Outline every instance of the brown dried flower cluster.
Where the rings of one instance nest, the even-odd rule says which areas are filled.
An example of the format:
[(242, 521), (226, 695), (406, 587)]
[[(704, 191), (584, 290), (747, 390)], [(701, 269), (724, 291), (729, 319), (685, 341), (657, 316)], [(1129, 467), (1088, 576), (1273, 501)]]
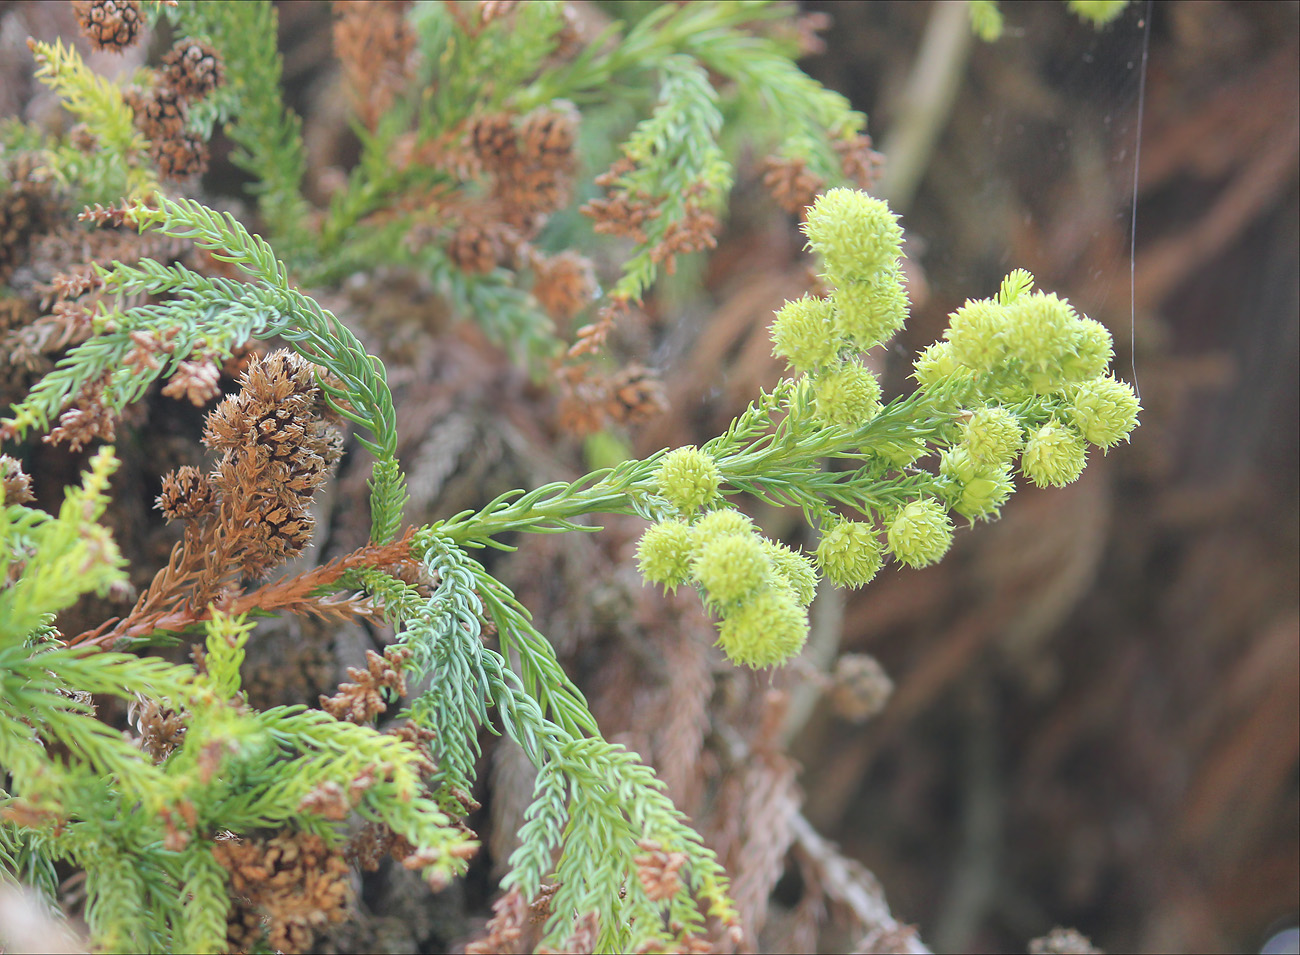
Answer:
[(558, 322), (570, 321), (593, 301), (598, 291), (594, 269), (590, 259), (570, 250), (551, 256), (533, 255), (530, 262), (533, 273), (532, 293), (547, 313)]
[(165, 57), (161, 68), (155, 72), (153, 86), (147, 93), (129, 92), (127, 100), (135, 115), (135, 125), (149, 142), (150, 156), (163, 177), (177, 181), (204, 172), (208, 164), (208, 147), (201, 137), (186, 129), (189, 104), (208, 95), (223, 81), (223, 68), (219, 55), (208, 45), (192, 39), (181, 39)]
[(144, 19), (139, 0), (74, 0), (73, 5), (79, 26), (96, 49), (120, 53), (136, 42), (144, 25)]
[(485, 935), (467, 944), (465, 948), (466, 955), (494, 955), (519, 951), (519, 942), (530, 920), (530, 906), (518, 888), (514, 887), (493, 902), (493, 917), (487, 922)]
[(337, 719), (361, 724), (369, 721), (387, 709), (383, 696), (384, 689), (391, 690), (398, 698), (406, 693), (406, 687), (403, 669), (412, 654), (407, 647), (389, 646), (382, 656), (371, 650), (366, 651), (367, 669), (353, 667), (347, 669), (348, 676), (355, 682), (340, 684), (338, 691), (333, 697), (320, 696), (321, 708)]
[(212, 360), (190, 361), (186, 360), (178, 363), (167, 384), (163, 386), (162, 393), (166, 396), (178, 399), (184, 398), (197, 407), (200, 407), (220, 394), (219, 381), (222, 372)]
[(807, 168), (807, 161), (802, 157), (783, 157), (770, 156), (763, 162), (763, 183), (781, 208), (790, 213), (798, 213), (810, 205), (825, 186), (825, 180)]
[(117, 417), (106, 405), (103, 400), (104, 378), (86, 385), (77, 396), (72, 405), (60, 415), (59, 422), (43, 439), (44, 443), (55, 444), (66, 442), (72, 451), (78, 451), (94, 440), (113, 441), (116, 436)]
[(830, 693), (831, 702), (837, 714), (852, 723), (861, 723), (880, 713), (886, 705), (893, 691), (893, 682), (879, 662), (871, 654), (842, 654), (836, 661), (831, 677), (833, 682)]
[(352, 803), (342, 786), (333, 781), (325, 781), (304, 796), (298, 806), (300, 812), (317, 815), (332, 821), (342, 821), (351, 813)]
[(126, 94), (128, 103), (133, 109), (136, 128), (152, 143), (177, 136), (183, 131), (187, 115), (185, 103), (179, 94), (166, 86), (157, 86), (147, 96), (131, 90)]
[(639, 192), (634, 194), (618, 184), (621, 179), (636, 168), (634, 161), (622, 156), (607, 171), (596, 177), (595, 183), (606, 190), (607, 197), (589, 200), (579, 211), (594, 220), (594, 231), (598, 233), (629, 237), (640, 244), (648, 239), (643, 227), (647, 222), (660, 216), (662, 212), (660, 205), (649, 193)]
[(219, 523), (228, 535), (218, 555), (225, 561), (238, 561), (246, 575), (259, 576), (280, 563), (301, 553), (310, 541), (314, 520), (310, 511), (311, 499), (341, 455), (342, 438), (308, 362), (283, 350), (253, 362), (242, 377), (240, 394), (226, 399), (208, 416), (203, 442), (221, 456), (210, 482), (220, 498)]
[(357, 114), (368, 129), (374, 130), (380, 117), (387, 112), (397, 94), (405, 87), (409, 79), (409, 65), (416, 39), (404, 17), (410, 0), (347, 0), (333, 3), (334, 24), (333, 28), (334, 44)]
[(9, 185), (0, 193), (0, 284), (6, 283), (14, 268), (27, 259), (34, 238), (51, 228), (55, 219), (55, 199), (51, 180), (39, 172), (36, 163), (27, 157), (20, 157), (4, 164), (3, 174)]
[(538, 233), (550, 213), (563, 206), (570, 198), (576, 163), (574, 150), (578, 119), (577, 111), (570, 107), (538, 109), (517, 122), (510, 114), (497, 113), (476, 117), (469, 126), (467, 139), (474, 156), (491, 179), (494, 218), (518, 232), (517, 242), (527, 241)]
[(345, 919), (351, 898), (348, 865), (340, 852), (330, 849), (321, 837), (306, 833), (294, 833), (286, 830), (268, 839), (231, 837), (214, 843), (214, 857), (227, 870), (234, 903), (228, 916), (227, 943), (231, 952), (250, 952), (266, 945), (277, 952), (296, 953), (310, 951), (320, 930)]
[(672, 898), (681, 890), (681, 883), (677, 873), (687, 860), (686, 854), (680, 852), (666, 853), (660, 844), (652, 840), (639, 840), (637, 844), (644, 852), (634, 858), (637, 869), (637, 876), (648, 898), (654, 901), (661, 901)]
[(206, 474), (192, 466), (183, 466), (163, 477), (162, 491), (157, 500), (157, 506), (168, 520), (198, 518), (211, 512), (215, 502), (214, 489)]
[(130, 720), (140, 733), (140, 747), (156, 762), (161, 762), (183, 742), (186, 729), (182, 714), (153, 700), (141, 699), (131, 705), (129, 715)]
[(682, 217), (669, 223), (666, 227), (662, 238), (651, 250), (652, 261), (663, 265), (669, 275), (675, 272), (677, 255), (715, 248), (717, 244), (718, 219), (715, 214), (704, 206), (702, 200), (704, 189), (701, 183), (688, 188), (685, 208)]
[[(606, 190), (606, 197), (589, 200), (579, 211), (594, 220), (594, 232), (629, 237), (639, 243), (647, 242), (646, 223), (663, 215), (666, 197), (651, 195), (642, 190), (632, 191), (626, 183), (626, 177), (637, 168), (635, 162), (624, 155), (594, 181)], [(677, 255), (716, 247), (717, 216), (705, 205), (704, 197), (708, 190), (704, 183), (698, 182), (686, 187), (683, 214), (666, 226), (661, 237), (650, 250), (652, 259), (663, 266), (670, 275), (674, 272)]]
[(590, 434), (611, 424), (630, 425), (645, 422), (667, 410), (668, 404), (662, 383), (653, 373), (637, 364), (631, 364), (608, 375), (588, 364), (572, 364), (559, 369), (558, 376), (561, 392), (559, 418), (562, 429), (579, 436)]
[(24, 471), (17, 460), (7, 455), (0, 455), (0, 490), (3, 494), (3, 504), (26, 504), (36, 499), (31, 490), (31, 479)]
[[(826, 182), (821, 176), (809, 169), (806, 158), (797, 156), (789, 157), (770, 156), (763, 162), (763, 182), (779, 206), (787, 212), (801, 214), (825, 188)], [(872, 149), (872, 139), (864, 133), (848, 139), (837, 139), (833, 145), (839, 158), (843, 175), (862, 189), (870, 191), (879, 179), (884, 158)]]
[(850, 139), (835, 140), (834, 149), (840, 158), (842, 171), (848, 179), (864, 190), (871, 191), (875, 186), (883, 170), (884, 159), (883, 155), (873, 150), (871, 136), (864, 134), (859, 134)]
[[(387, 732), (408, 743), (421, 757), (423, 770), (426, 775), (430, 775), (436, 770), (437, 766), (432, 754), (432, 745), (437, 736), (436, 732), (430, 728), (420, 726), (413, 722), (408, 720), (396, 727), (390, 728)], [(470, 811), (479, 808), (478, 804), (474, 803), (472, 809), (466, 809)]]
[(487, 274), (503, 262), (511, 245), (512, 230), (496, 222), (476, 223), (470, 222), (462, 225), (455, 230), (445, 248), (448, 259), (464, 272), (471, 274)]
[(176, 44), (163, 58), (160, 78), (165, 87), (185, 101), (193, 101), (205, 97), (222, 83), (223, 67), (219, 56), (209, 45), (190, 39), (184, 39)]

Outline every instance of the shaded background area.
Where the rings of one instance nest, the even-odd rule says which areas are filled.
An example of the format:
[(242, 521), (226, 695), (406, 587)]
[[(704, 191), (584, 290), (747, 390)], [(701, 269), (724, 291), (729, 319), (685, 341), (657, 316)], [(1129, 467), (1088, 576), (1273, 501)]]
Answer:
[[(1251, 950), (1296, 905), (1300, 656), (1297, 610), (1297, 321), (1300, 112), (1296, 4), (1157, 3), (1139, 5), (1096, 37), (1050, 4), (1008, 4), (1008, 35), (992, 47), (976, 43), (965, 79), (905, 219), (931, 292), (909, 326), (909, 348), (925, 344), (964, 296), (985, 296), (1008, 267), (1024, 266), (1115, 333), (1117, 374), (1136, 372), (1146, 412), (1132, 445), (1091, 461), (1083, 479), (1061, 495), (1021, 489), (998, 524), (965, 537), (949, 561), (921, 573), (888, 575), (847, 602), (843, 646), (877, 654), (899, 685), (883, 717), (859, 732), (815, 717), (798, 741), (809, 816), (876, 871), (899, 909), (940, 949), (1006, 950), (1050, 921), (1077, 925), (1103, 947), (1154, 950)], [(911, 5), (830, 5), (838, 25), (809, 69), (869, 113), (886, 152), (905, 116), (908, 59), (939, 10)], [(1145, 16), (1152, 16), (1134, 267), (1136, 355), (1130, 350), (1129, 233), (1137, 75)]]
[[(1115, 333), (1117, 374), (1137, 378), (1146, 411), (1132, 444), (1092, 458), (1080, 482), (1064, 490), (1019, 489), (998, 523), (963, 533), (943, 564), (921, 571), (885, 571), (861, 593), (819, 595), (807, 654), (780, 674), (746, 674), (722, 664), (694, 594), (666, 597), (642, 586), (630, 559), (644, 522), (611, 519), (602, 534), (532, 538), (490, 568), (517, 590), (586, 692), (605, 732), (646, 756), (728, 865), (757, 950), (845, 951), (868, 942), (852, 894), (873, 883), (810, 836), (805, 821), (875, 873), (895, 913), (938, 951), (1017, 951), (1058, 923), (1075, 926), (1111, 951), (1255, 951), (1300, 895), (1300, 368), (1300, 3), (1165, 2), (1134, 6), (1098, 33), (1053, 2), (1004, 4), (1007, 33), (994, 45), (971, 39), (961, 3), (806, 3), (833, 21), (805, 69), (863, 109), (888, 166), (881, 190), (904, 213), (913, 314), (906, 333), (877, 362), (889, 395), (903, 391), (912, 355), (941, 334), (948, 313), (968, 297), (987, 297), (1010, 268), (1023, 267)], [(379, 268), (333, 289), (310, 290), (353, 326), (389, 367), (412, 493), (407, 519), (424, 523), (481, 504), (501, 491), (581, 475), (590, 463), (580, 438), (563, 432), (553, 390), (532, 381), (416, 277)], [(663, 380), (672, 411), (622, 437), (640, 453), (706, 440), (783, 373), (766, 335), (773, 310), (809, 287), (798, 227), (763, 191), (761, 155), (743, 160), (720, 248), (689, 263), (617, 331), (614, 355), (650, 366)], [(453, 948), (481, 926), (532, 786), (526, 762), (485, 734), (475, 828), (488, 846), (469, 880), (432, 899), (419, 880), (385, 870), (362, 885), (363, 928), (335, 946)], [(318, 202), (358, 154), (332, 44), (328, 3), (280, 6), (288, 103), (304, 117), (311, 195)], [(296, 620), (260, 632), (245, 684), (258, 705), (316, 700), (383, 633)], [(199, 462), (197, 414), (174, 423), (174, 462), (153, 447), (125, 463), (121, 538), (146, 582), (171, 543), (148, 510), (162, 465)], [(317, 563), (365, 539), (365, 464), (353, 458), (320, 508)], [(25, 33), (72, 36), (62, 4), (12, 4), (0, 10), (6, 67), (20, 61)], [(243, 183), (216, 139), (204, 198), (237, 208)], [(1134, 257), (1130, 258), (1136, 122), (1143, 42), (1150, 39)], [(880, 661), (895, 687), (883, 712), (855, 723), (881, 682), (853, 683), (865, 654)], [(808, 532), (791, 515), (758, 507), (750, 511), (772, 536), (808, 546)], [(34, 89), (26, 59), (3, 89), (4, 113), (21, 109)], [(50, 471), (71, 481), (75, 461)], [(595, 21), (611, 11), (576, 5)]]

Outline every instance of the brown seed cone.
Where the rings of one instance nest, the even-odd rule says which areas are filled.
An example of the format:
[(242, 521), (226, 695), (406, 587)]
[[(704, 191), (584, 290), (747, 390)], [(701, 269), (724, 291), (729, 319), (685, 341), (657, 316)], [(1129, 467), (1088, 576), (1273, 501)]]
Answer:
[(144, 25), (144, 21), (139, 0), (74, 0), (74, 9), (81, 29), (95, 48), (120, 53), (135, 43)]
[(881, 712), (887, 703), (893, 691), (893, 682), (878, 661), (871, 655), (854, 653), (841, 655), (836, 661), (832, 675), (833, 683), (830, 695), (832, 704), (837, 714), (849, 722), (862, 723)]
[(137, 129), (153, 144), (181, 135), (185, 127), (186, 113), (184, 99), (169, 86), (157, 86), (146, 94), (135, 92), (128, 94), (127, 99), (135, 114), (134, 121)]
[(547, 109), (534, 112), (525, 119), (520, 130), (521, 152), (526, 161), (554, 169), (568, 168), (573, 162), (573, 151), (576, 138), (578, 115), (574, 109), (554, 110)]
[(7, 455), (0, 455), (0, 486), (3, 490), (3, 503), (7, 505), (14, 504), (24, 504), (36, 500), (31, 490), (31, 481), (29, 476), (25, 473), (17, 460)]
[(609, 397), (604, 407), (610, 418), (618, 423), (631, 424), (643, 422), (668, 410), (668, 403), (662, 382), (646, 369), (637, 365), (631, 365), (612, 376), (609, 386)]
[(193, 466), (183, 466), (163, 477), (162, 491), (157, 500), (157, 506), (168, 520), (194, 518), (209, 512), (214, 504), (214, 490), (207, 476)]
[(184, 131), (173, 138), (155, 141), (151, 147), (150, 154), (156, 165), (161, 176), (168, 179), (179, 181), (204, 172), (208, 166), (209, 156), (207, 144), (195, 134)]
[(0, 193), (0, 283), (6, 279), (10, 269), (26, 259), (27, 252), (34, 238), (49, 227), (54, 205), (52, 191), (48, 183), (20, 175), (12, 175), (10, 185)]
[(808, 169), (804, 158), (784, 158), (770, 157), (764, 161), (763, 182), (780, 207), (789, 213), (798, 213), (811, 204), (825, 184), (823, 179)]
[(566, 251), (550, 257), (536, 256), (532, 262), (534, 275), (532, 293), (547, 313), (558, 321), (569, 321), (594, 300), (597, 289), (594, 269), (589, 259), (572, 251)]
[(201, 99), (222, 83), (223, 69), (220, 57), (210, 46), (191, 39), (186, 39), (177, 43), (162, 61), (162, 72), (164, 84), (185, 100)]
[(497, 113), (478, 117), (470, 125), (468, 138), (472, 150), (486, 169), (495, 172), (510, 169), (516, 162), (519, 155), (519, 138), (509, 114)]
[(502, 260), (505, 250), (502, 242), (497, 232), (474, 224), (465, 224), (458, 229), (447, 244), (446, 251), (448, 258), (462, 271), (473, 274), (484, 274), (493, 270)]

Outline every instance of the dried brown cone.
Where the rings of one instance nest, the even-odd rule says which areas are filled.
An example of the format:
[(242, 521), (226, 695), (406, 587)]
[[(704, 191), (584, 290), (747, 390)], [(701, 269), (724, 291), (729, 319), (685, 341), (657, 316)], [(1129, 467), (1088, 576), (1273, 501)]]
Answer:
[(801, 157), (784, 158), (770, 157), (764, 161), (763, 182), (779, 206), (787, 212), (798, 213), (811, 204), (826, 184), (823, 179), (808, 169), (806, 160)]
[(658, 843), (650, 840), (640, 840), (637, 844), (644, 852), (634, 858), (637, 869), (637, 876), (648, 898), (652, 901), (661, 901), (670, 899), (683, 888), (677, 873), (687, 860), (686, 854), (680, 852), (666, 853)]
[(630, 237), (638, 243), (645, 242), (647, 237), (643, 227), (646, 222), (659, 217), (663, 210), (648, 197), (634, 197), (623, 191), (614, 191), (606, 198), (593, 198), (581, 207), (580, 212), (593, 220), (593, 228), (596, 233)]
[(225, 558), (239, 560), (244, 573), (257, 577), (284, 560), (300, 554), (310, 541), (313, 521), (310, 511), (311, 499), (341, 455), (341, 435), (324, 414), (324, 403), (309, 363), (288, 352), (279, 352), (252, 361), (241, 379), (241, 392), (221, 402), (208, 417), (203, 442), (222, 455), (211, 480), (222, 498), (221, 523), (227, 529)]
[(594, 269), (590, 260), (574, 251), (566, 251), (550, 257), (536, 256), (532, 262), (534, 277), (532, 293), (546, 312), (557, 321), (569, 321), (593, 301), (597, 292), (597, 287)]
[(484, 274), (494, 270), (503, 259), (506, 251), (499, 230), (474, 224), (465, 224), (456, 230), (446, 247), (446, 253), (450, 261), (463, 271), (470, 274)]
[(561, 393), (558, 411), (558, 424), (562, 430), (579, 437), (584, 437), (598, 431), (606, 425), (608, 418), (606, 404), (609, 399), (608, 381), (594, 373), (590, 365), (569, 365), (563, 369), (559, 382)]
[(54, 198), (50, 183), (24, 174), (24, 170), (14, 170), (10, 184), (0, 194), (0, 283), (6, 281), (13, 267), (25, 260), (34, 237), (45, 231), (53, 224)]
[(646, 369), (638, 365), (629, 365), (610, 378), (605, 408), (606, 412), (613, 421), (622, 424), (635, 424), (642, 423), (668, 410), (668, 403), (662, 382)]
[(184, 39), (177, 43), (164, 57), (161, 65), (163, 84), (183, 100), (195, 100), (203, 98), (221, 84), (224, 74), (222, 63), (218, 54), (208, 45), (192, 39)]
[(84, 123), (77, 123), (69, 130), (68, 139), (72, 146), (83, 153), (90, 154), (98, 148), (99, 140)]
[(184, 398), (197, 407), (201, 407), (221, 394), (219, 385), (220, 369), (210, 360), (202, 361), (180, 361), (167, 384), (163, 386), (162, 392), (165, 396), (178, 399)]
[(116, 417), (97, 396), (79, 398), (79, 405), (63, 412), (60, 416), (58, 425), (42, 440), (46, 443), (55, 444), (66, 441), (71, 451), (78, 451), (94, 440), (113, 441), (116, 436)]
[(73, 5), (80, 28), (96, 49), (120, 53), (136, 42), (144, 25), (144, 19), (139, 0), (74, 0)]
[(677, 255), (715, 248), (717, 244), (716, 234), (719, 224), (716, 215), (699, 204), (695, 197), (687, 200), (683, 216), (666, 227), (662, 238), (651, 250), (651, 258), (658, 263), (662, 263), (668, 274), (674, 274)]
[(361, 724), (367, 722), (387, 709), (382, 693), (386, 688), (400, 697), (406, 693), (405, 677), (402, 668), (412, 653), (407, 647), (388, 647), (383, 656), (371, 650), (366, 650), (367, 666), (365, 670), (353, 667), (348, 668), (348, 676), (355, 682), (340, 684), (338, 692), (332, 697), (320, 696), (321, 708), (337, 719)]
[(847, 140), (839, 140), (834, 143), (834, 148), (841, 160), (841, 167), (845, 176), (861, 188), (868, 191), (874, 188), (882, 173), (884, 157), (872, 149), (872, 138), (862, 133)]
[[(323, 396), (315, 379), (312, 364), (294, 354), (283, 350), (251, 359), (240, 379), (241, 390), (238, 395), (225, 400), (209, 416), (204, 436), (204, 443), (217, 451), (232, 451), (258, 445), (264, 448), (270, 460), (292, 464), (297, 476), (310, 471), (313, 477), (320, 476), (336, 463), (341, 453), (339, 437), (329, 421)], [(305, 490), (301, 482), (294, 482), (293, 490)]]
[(384, 823), (368, 822), (349, 841), (345, 849), (345, 856), (358, 867), (364, 871), (372, 872), (377, 871), (380, 865), (389, 854), (398, 837)]
[(886, 705), (893, 691), (893, 682), (875, 657), (868, 654), (844, 654), (837, 659), (832, 674), (833, 683), (830, 694), (832, 704), (837, 714), (852, 723), (861, 723), (880, 713)]
[(140, 733), (140, 746), (156, 762), (161, 762), (184, 741), (186, 727), (181, 714), (152, 700), (139, 700), (130, 707), (130, 719)]
[(299, 811), (321, 816), (326, 819), (334, 821), (341, 821), (347, 818), (351, 811), (352, 805), (347, 795), (339, 784), (332, 781), (326, 781), (315, 788), (302, 798), (298, 806)]
[(373, 130), (408, 80), (407, 68), (415, 43), (415, 37), (406, 20), (405, 13), (410, 4), (405, 0), (349, 0), (334, 3), (334, 45), (359, 116), (367, 127)]
[(411, 745), (419, 754), (423, 771), (430, 776), (437, 768), (432, 752), (432, 743), (437, 737), (436, 732), (429, 728), (421, 726), (409, 720), (399, 726), (385, 731), (390, 735), (394, 735)]
[(345, 920), (351, 899), (349, 868), (342, 854), (329, 848), (320, 836), (285, 831), (268, 840), (254, 838), (217, 840), (212, 849), (215, 859), (228, 873), (235, 902), (228, 917), (228, 944), (233, 951), (247, 951), (264, 942), (275, 950), (287, 953), (309, 952), (319, 933), (329, 925)]
[(153, 141), (150, 148), (150, 155), (162, 177), (175, 181), (183, 180), (193, 176), (202, 174), (208, 168), (209, 154), (207, 145), (198, 135), (188, 131), (183, 131), (172, 137)]
[(0, 489), (3, 493), (3, 503), (7, 505), (12, 504), (26, 504), (36, 499), (31, 490), (31, 479), (23, 470), (20, 463), (14, 458), (7, 455), (0, 455)]
[(469, 125), (468, 139), (472, 150), (485, 169), (494, 172), (509, 170), (518, 160), (520, 146), (519, 136), (514, 127), (512, 115), (504, 113), (494, 113), (476, 117)]
[(527, 163), (551, 169), (570, 169), (575, 162), (574, 149), (579, 117), (577, 111), (572, 108), (542, 109), (529, 114), (522, 122), (519, 135), (521, 158)]
[(211, 512), (215, 500), (213, 487), (207, 476), (193, 466), (183, 466), (164, 476), (161, 493), (157, 499), (157, 506), (168, 520), (179, 519), (192, 519)]
[(493, 902), (493, 916), (487, 923), (485, 935), (467, 944), (465, 948), (466, 955), (496, 955), (518, 951), (521, 937), (530, 920), (529, 903), (516, 886)]

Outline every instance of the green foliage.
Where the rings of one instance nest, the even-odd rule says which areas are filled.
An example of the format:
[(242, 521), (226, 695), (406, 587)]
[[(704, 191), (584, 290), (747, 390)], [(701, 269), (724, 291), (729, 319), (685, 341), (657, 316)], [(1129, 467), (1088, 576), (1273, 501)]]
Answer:
[(17, 580), (0, 590), (0, 647), (18, 646), (31, 633), (51, 624), (53, 614), (72, 605), (83, 593), (105, 593), (110, 586), (125, 579), (123, 568), (125, 562), (110, 536), (96, 522), (109, 504), (108, 481), (117, 464), (110, 448), (103, 448), (94, 456), (83, 487), (69, 490), (57, 517), (17, 504), (3, 504), (3, 488), (0, 492), (0, 581), (8, 581), (16, 564), (22, 570)]
[[(597, 917), (600, 951), (688, 947), (710, 917), (735, 927), (725, 873), (637, 756), (602, 739), (585, 700), (522, 605), (472, 554), (510, 534), (600, 530), (583, 519), (596, 513), (636, 514), (652, 522), (637, 556), (646, 579), (672, 588), (690, 582), (719, 621), (719, 645), (732, 661), (755, 668), (783, 664), (803, 647), (819, 571), (837, 586), (865, 586), (888, 558), (916, 567), (940, 559), (952, 540), (952, 514), (991, 519), (1013, 490), (1012, 467), (1037, 484), (1066, 484), (1083, 470), (1088, 443), (1107, 449), (1128, 438), (1140, 409), (1129, 387), (1107, 376), (1109, 333), (1017, 270), (992, 299), (968, 302), (914, 366), (918, 389), (887, 401), (860, 352), (890, 340), (908, 314), (899, 261), (902, 233), (888, 205), (861, 192), (835, 187), (808, 212), (807, 235), (834, 293), (785, 305), (773, 326), (774, 349), (794, 370), (710, 441), (600, 468), (579, 480), (507, 492), (484, 506), (414, 530), (409, 542), (432, 587), (421, 591), (377, 565), (349, 569), (343, 582), (368, 594), (394, 627), (411, 683), (423, 687), (403, 714), (437, 739), (434, 768), (405, 740), (301, 706), (250, 709), (239, 689), (251, 620), (207, 608), (202, 669), (62, 642), (53, 615), (124, 580), (122, 555), (102, 525), (113, 453), (102, 449), (56, 515), (0, 501), (0, 763), (10, 782), (0, 797), (0, 862), (7, 873), (53, 894), (57, 861), (86, 871), (86, 922), (102, 950), (221, 950), (232, 893), (213, 849), (215, 835), (289, 826), (340, 843), (344, 822), (319, 810), (313, 796), (367, 780), (347, 809), (409, 840), (426, 875), (437, 884), (462, 873), (473, 842), (453, 821), (474, 781), (481, 729), (509, 736), (538, 770), (534, 796), (504, 883), (530, 898), (557, 881), (543, 943), (562, 948), (579, 918)], [(402, 136), (419, 148), (463, 136), (471, 119), (491, 111), (632, 102), (639, 111), (619, 132), (621, 163), (607, 188), (657, 198), (659, 211), (628, 251), (611, 295), (639, 299), (656, 279), (669, 233), (696, 213), (722, 210), (738, 131), (834, 184), (845, 180), (835, 146), (858, 135), (864, 119), (797, 69), (782, 46), (755, 31), (778, 6), (731, 2), (628, 8), (628, 19), (564, 64), (551, 64), (563, 25), (559, 3), (522, 4), (515, 23), (470, 23), (453, 4), (422, 4), (410, 14), (427, 94), (407, 90), (362, 138), (362, 158), (328, 208), (314, 214), (300, 194), (305, 165), (299, 122), (282, 104), (275, 10), (266, 2), (185, 3), (158, 13), (221, 51), (230, 81), (189, 114), (200, 132), (222, 122), (255, 189), (266, 238), (196, 200), (159, 195), (136, 161), (142, 145), (120, 91), (59, 44), (40, 46), (43, 79), (106, 146), (99, 159), (81, 160), (57, 146), (49, 161), (90, 198), (127, 198), (118, 210), (141, 230), (189, 241), (240, 272), (238, 281), (152, 260), (96, 266), (103, 290), (88, 338), (71, 348), (2, 421), (7, 439), (43, 430), (85, 395), (117, 414), (186, 361), (223, 362), (248, 340), (281, 339), (316, 367), (320, 387), (371, 456), (371, 541), (398, 539), (406, 494), (385, 367), (297, 282), (328, 283), (383, 262), (422, 268), (457, 307), (534, 358), (556, 352), (548, 321), (506, 270), (468, 276), (437, 249), (413, 250), (403, 241), (422, 213), (406, 197), (474, 199), (478, 188), (436, 164), (390, 162)], [(185, 732), (166, 752), (147, 753), (95, 716), (92, 693), (178, 714)], [(731, 505), (740, 495), (796, 510), (822, 535), (813, 557), (770, 541)], [(683, 855), (678, 883), (650, 892), (642, 858), (657, 852)], [(142, 335), (168, 338), (160, 362), (126, 361)], [(997, 7), (980, 4), (971, 15), (989, 24)], [(652, 78), (656, 93), (646, 102), (632, 91)], [(8, 126), (5, 140), (30, 141), (29, 130)]]
[(133, 113), (116, 84), (90, 70), (77, 51), (56, 39), (53, 45), (32, 40), (31, 47), (39, 65), (35, 76), (57, 95), (64, 106), (97, 141), (98, 147), (87, 154), (65, 141), (55, 145), (47, 160), (48, 164), (65, 183), (75, 186), (83, 202), (107, 202), (124, 195), (142, 197), (152, 193), (157, 187), (148, 170), (139, 160), (145, 149), (145, 141), (133, 126)]

